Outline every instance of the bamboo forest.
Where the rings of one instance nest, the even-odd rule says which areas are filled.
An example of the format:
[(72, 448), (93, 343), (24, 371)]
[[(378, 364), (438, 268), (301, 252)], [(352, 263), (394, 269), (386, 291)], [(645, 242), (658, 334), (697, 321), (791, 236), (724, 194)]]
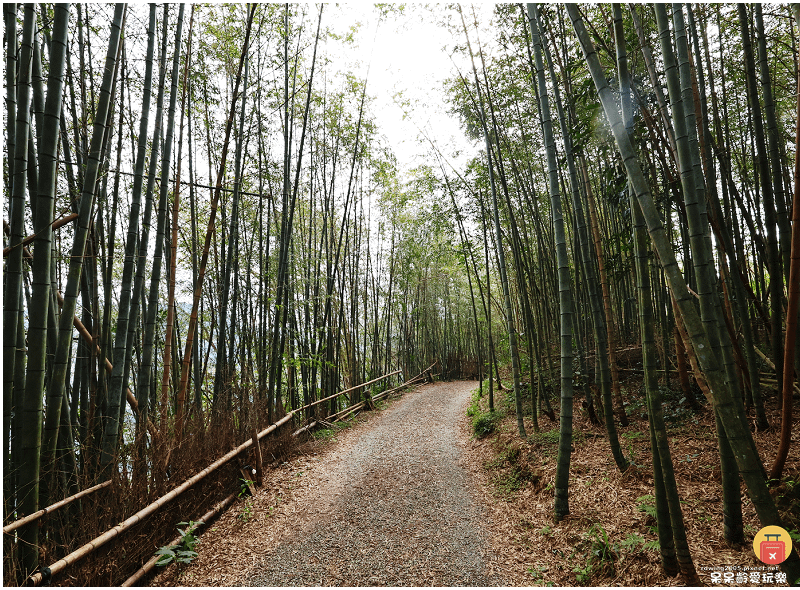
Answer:
[(800, 457), (798, 447), (800, 242), (800, 4), (207, 4), (4, 3), (3, 274), (3, 585), (387, 586), (771, 586), (800, 585)]

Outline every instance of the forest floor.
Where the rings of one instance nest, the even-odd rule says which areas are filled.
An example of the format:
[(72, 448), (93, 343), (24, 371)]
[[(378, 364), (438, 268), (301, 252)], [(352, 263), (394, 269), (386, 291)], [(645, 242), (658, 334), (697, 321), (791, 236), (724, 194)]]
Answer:
[[(171, 564), (151, 581), (152, 586), (414, 585), (525, 586), (675, 586), (687, 583), (682, 577), (668, 578), (661, 572), (654, 516), (653, 486), (646, 415), (635, 379), (622, 386), (631, 425), (618, 431), (624, 453), (635, 466), (622, 475), (616, 470), (602, 426), (593, 426), (576, 402), (570, 482), (570, 515), (556, 526), (551, 518), (559, 424), (540, 417), (541, 432), (534, 435), (530, 417), (524, 418), (529, 437), (525, 442), (517, 434), (511, 393), (495, 392), (497, 412), (492, 433), (479, 439), (473, 435), (472, 421), (486, 409), (487, 395), (477, 398), (477, 382), (449, 382), (423, 386), (379, 406), (379, 411), (363, 413), (346, 426), (320, 432), (296, 449), (290, 459), (265, 474), (265, 484), (254, 497), (242, 497), (201, 536), (196, 560), (180, 569)], [(730, 548), (722, 539), (722, 512), (719, 463), (713, 420), (708, 407), (694, 415), (678, 397), (666, 392), (664, 408), (690, 549), (702, 583), (712, 586), (711, 570), (762, 568), (752, 549), (752, 539), (760, 527), (750, 500), (742, 494), (746, 545)], [(796, 446), (791, 450), (783, 481), (772, 490), (788, 529), (800, 528), (800, 464)], [(770, 466), (777, 444), (777, 428), (754, 435), (766, 466)], [(774, 399), (769, 398), (768, 415), (773, 424), (780, 424)]]
[[(661, 573), (654, 505), (652, 467), (647, 417), (639, 379), (628, 379), (622, 388), (630, 426), (617, 428), (624, 455), (635, 465), (622, 475), (616, 468), (603, 426), (591, 425), (576, 388), (573, 449), (569, 483), (569, 516), (558, 524), (553, 523), (553, 492), (558, 444), (558, 423), (540, 415), (540, 432), (534, 434), (530, 417), (525, 418), (528, 442), (518, 437), (512, 392), (495, 392), (497, 415), (493, 432), (481, 438), (473, 437), (467, 450), (468, 463), (489, 511), (490, 542), (512, 586), (676, 586), (688, 584), (681, 575), (670, 578)], [(752, 539), (761, 527), (743, 483), (742, 496), (745, 544), (731, 547), (722, 538), (722, 498), (719, 458), (713, 415), (703, 399), (703, 409), (695, 415), (676, 391), (662, 388), (670, 445), (690, 551), (702, 584), (710, 586), (787, 586), (769, 581), (713, 581), (711, 572), (776, 572), (775, 566), (765, 566), (755, 556)], [(800, 455), (795, 434), (782, 481), (770, 489), (787, 529), (796, 534), (800, 528)], [(753, 434), (767, 470), (771, 465), (778, 446), (780, 418), (774, 392), (768, 393), (767, 412), (772, 429)], [(471, 413), (478, 417), (489, 408), (485, 389), (482, 399), (474, 394)], [(799, 432), (800, 422), (795, 411), (793, 432)]]

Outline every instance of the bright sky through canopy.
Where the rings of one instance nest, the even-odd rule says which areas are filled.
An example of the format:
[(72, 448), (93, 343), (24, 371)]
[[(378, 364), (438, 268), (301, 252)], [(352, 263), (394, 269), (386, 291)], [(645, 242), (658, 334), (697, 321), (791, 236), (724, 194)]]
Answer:
[[(394, 4), (378, 25), (379, 10), (371, 5), (358, 3), (333, 6), (323, 18), (331, 29), (338, 33), (344, 32), (357, 23), (361, 25), (354, 35), (354, 44), (345, 47), (331, 48), (331, 59), (343, 61), (335, 69), (350, 69), (360, 77), (364, 77), (370, 64), (367, 93), (376, 98), (373, 108), (380, 133), (386, 137), (389, 146), (396, 156), (400, 170), (405, 173), (411, 168), (425, 163), (435, 165), (430, 159), (431, 148), (420, 132), (420, 127), (451, 162), (456, 151), (473, 153), (479, 148), (466, 138), (459, 125), (458, 117), (450, 113), (444, 89), (444, 80), (457, 74), (450, 55), (453, 50), (454, 38), (443, 22), (447, 15), (457, 19), (455, 11), (443, 4), (427, 5), (405, 5), (401, 10)], [(493, 5), (476, 5), (475, 9), (481, 26), (489, 24)], [(469, 64), (456, 54), (454, 59), (466, 76)], [(465, 18), (472, 10), (465, 5)]]

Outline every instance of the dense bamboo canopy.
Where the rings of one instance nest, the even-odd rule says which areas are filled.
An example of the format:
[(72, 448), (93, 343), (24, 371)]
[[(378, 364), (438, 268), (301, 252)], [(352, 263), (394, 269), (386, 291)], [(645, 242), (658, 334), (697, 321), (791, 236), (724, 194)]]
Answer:
[[(767, 485), (783, 479), (792, 434), (800, 260), (797, 195), (800, 89), (797, 8), (784, 5), (526, 5), (409, 7), (381, 5), (368, 10), (376, 32), (359, 48), (360, 27), (342, 20), (348, 11), (334, 5), (4, 4), (5, 69), (3, 339), (3, 492), (5, 525), (88, 488), (111, 480), (110, 499), (74, 502), (50, 519), (4, 534), (4, 577), (21, 583), (35, 572), (150, 504), (288, 413), (297, 427), (367, 401), (370, 393), (355, 386), (399, 370), (371, 391), (397, 386), (435, 363), (442, 379), (478, 379), (493, 412), (496, 389), (513, 394), (518, 436), (525, 440), (558, 413), (560, 436), (553, 508), (556, 523), (568, 515), (574, 412), (585, 412), (607, 437), (613, 470), (631, 467), (618, 435), (639, 399), (648, 419), (661, 561), (664, 572), (698, 582), (686, 534), (662, 405), (668, 397), (691, 412), (710, 411), (715, 419), (725, 518), (719, 533), (729, 543), (744, 543), (741, 482), (761, 524), (798, 528), (781, 514)], [(410, 163), (384, 131), (382, 64), (370, 57), (381, 31), (411, 14), (436, 20), (450, 64), (436, 92), (464, 136), (453, 146), (422, 122), (425, 108), (398, 92), (394, 97), (425, 156)], [(642, 390), (627, 387), (617, 358), (630, 349), (641, 355)], [(758, 448), (752, 433), (780, 429), (780, 448)], [(223, 493), (210, 484), (197, 492), (207, 510)], [(789, 580), (800, 580), (797, 551), (781, 565)]]

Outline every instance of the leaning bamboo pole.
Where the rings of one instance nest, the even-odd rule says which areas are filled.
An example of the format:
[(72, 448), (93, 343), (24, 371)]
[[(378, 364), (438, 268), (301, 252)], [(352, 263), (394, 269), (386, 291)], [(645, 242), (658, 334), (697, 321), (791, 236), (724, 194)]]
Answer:
[(111, 479), (81, 491), (74, 495), (59, 501), (36, 512), (15, 521), (3, 527), (3, 533), (8, 534), (22, 526), (38, 519), (47, 514), (51, 513), (60, 508), (69, 504), (74, 501), (90, 494), (111, 484)]
[[(94, 342), (93, 336), (89, 332), (81, 321), (75, 316), (73, 316), (73, 325), (80, 335), (90, 346), (94, 345), (97, 354), (103, 358), (106, 371), (110, 374), (113, 370), (113, 366), (109, 360), (103, 355), (98, 344)], [(126, 391), (126, 398), (131, 408), (134, 412), (138, 412), (138, 402), (129, 387)], [(27, 259), (32, 260), (33, 256), (26, 246), (23, 246), (23, 256)], [(64, 300), (62, 294), (56, 290), (56, 296), (59, 307), (63, 306)], [(154, 426), (151, 421), (148, 426), (152, 433)]]
[[(254, 439), (249, 437), (246, 441), (173, 490), (158, 499), (127, 519), (56, 562), (30, 577), (29, 584), (36, 587), (61, 571), (80, 560), (155, 512), (216, 470), (253, 445)], [(258, 441), (273, 432), (288, 421), (299, 412), (343, 394), (376, 382), (401, 372), (398, 370), (388, 374), (332, 395), (291, 411), (278, 421), (258, 433)]]
[[(211, 520), (215, 518), (233, 502), (237, 497), (238, 493), (233, 493), (221, 501), (199, 519), (197, 525), (193, 530), (196, 531), (203, 526), (207, 525)], [(131, 587), (138, 581), (155, 567), (162, 555), (155, 555), (121, 585), (121, 587)], [(169, 546), (177, 545), (182, 541), (180, 536), (172, 540)]]
[[(51, 224), (52, 229), (55, 230), (71, 222), (78, 218), (78, 213), (71, 213), (54, 221)], [(21, 245), (26, 246), (32, 243), (36, 239), (36, 234), (31, 234), (22, 240)], [(10, 246), (3, 249), (3, 258), (7, 257), (12, 250), (14, 248)]]
[[(780, 441), (776, 457), (770, 471), (770, 479), (780, 479), (788, 454), (791, 441), (792, 417), (792, 389), (794, 382), (796, 332), (798, 320), (797, 312), (800, 301), (800, 226), (800, 167), (800, 154), (796, 149), (795, 156), (795, 182), (793, 199), (789, 278), (784, 349), (784, 357), (782, 381), (777, 384), (782, 387), (781, 428)], [(796, 131), (796, 146), (800, 146), (800, 124)], [(796, 18), (800, 15), (800, 7), (793, 5), (793, 12)], [(800, 94), (798, 94), (796, 112), (800, 114)], [(800, 90), (800, 79), (798, 79), (798, 90)]]
[[(79, 320), (77, 316), (73, 316), (73, 325), (82, 337), (90, 346), (94, 345), (97, 354), (103, 358), (105, 370), (110, 374), (113, 372), (113, 365), (105, 356), (100, 349), (99, 345), (95, 342), (93, 337), (83, 323)], [(127, 387), (126, 392), (126, 398), (131, 408), (134, 412), (138, 412), (138, 402), (131, 390)], [(60, 292), (56, 291), (57, 301), (60, 307), (63, 305), (63, 298)], [(153, 424), (149, 422), (149, 429), (155, 428)]]

